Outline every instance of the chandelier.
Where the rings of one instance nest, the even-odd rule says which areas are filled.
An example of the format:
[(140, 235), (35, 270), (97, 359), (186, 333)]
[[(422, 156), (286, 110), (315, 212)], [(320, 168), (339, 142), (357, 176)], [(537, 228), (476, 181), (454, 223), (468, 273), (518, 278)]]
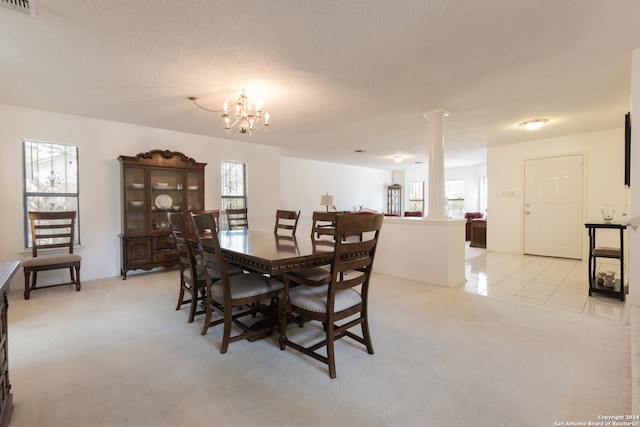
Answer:
[(211, 110), (199, 104), (197, 97), (188, 97), (196, 106), (206, 111), (219, 113), (222, 112), (221, 116), (225, 123), (225, 130), (230, 134), (238, 133), (251, 135), (254, 130), (262, 133), (266, 132), (269, 126), (269, 112), (263, 112), (261, 104), (257, 102), (254, 109), (244, 90), (243, 90), (234, 106), (229, 107), (228, 102), (225, 101), (222, 110)]

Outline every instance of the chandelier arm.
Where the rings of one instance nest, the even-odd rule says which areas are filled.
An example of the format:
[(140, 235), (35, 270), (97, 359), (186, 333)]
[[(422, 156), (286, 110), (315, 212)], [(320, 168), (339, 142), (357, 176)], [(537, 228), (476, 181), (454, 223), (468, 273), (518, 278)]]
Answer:
[(190, 100), (199, 108), (205, 111), (216, 113), (220, 113), (224, 111), (222, 110), (215, 110), (207, 108), (201, 105), (197, 102), (199, 98), (195, 97), (192, 96), (188, 98)]

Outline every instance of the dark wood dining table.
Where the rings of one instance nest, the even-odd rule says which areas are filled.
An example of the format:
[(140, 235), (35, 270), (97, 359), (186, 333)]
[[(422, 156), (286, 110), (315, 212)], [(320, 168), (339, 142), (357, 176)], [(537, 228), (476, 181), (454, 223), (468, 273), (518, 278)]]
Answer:
[[(248, 270), (277, 276), (283, 273), (300, 270), (306, 268), (331, 264), (334, 246), (333, 240), (315, 240), (309, 236), (299, 237), (283, 235), (278, 235), (272, 232), (253, 230), (231, 230), (218, 232), (218, 236), (223, 255), (226, 260)], [(205, 250), (211, 247), (204, 238), (203, 245)]]
[[(277, 277), (284, 273), (314, 267), (331, 264), (335, 243), (331, 240), (319, 240), (313, 239), (309, 236), (300, 237), (279, 235), (272, 232), (242, 229), (217, 232), (223, 255), (226, 260), (247, 270), (271, 275)], [(278, 324), (278, 311), (265, 311), (266, 318), (255, 323), (250, 328), (263, 330), (264, 334), (255, 336), (251, 341), (263, 338), (271, 334)], [(202, 242), (204, 250), (213, 250), (210, 238), (203, 238)]]

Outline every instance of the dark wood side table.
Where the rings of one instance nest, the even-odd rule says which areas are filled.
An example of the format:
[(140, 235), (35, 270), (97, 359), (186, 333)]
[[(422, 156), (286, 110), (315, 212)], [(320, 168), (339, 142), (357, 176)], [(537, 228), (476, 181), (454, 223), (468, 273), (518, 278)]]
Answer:
[(473, 247), (486, 248), (486, 219), (471, 219), (471, 235), (470, 246)]
[[(589, 296), (596, 293), (614, 297), (618, 297), (621, 301), (625, 301), (626, 294), (628, 290), (625, 284), (624, 255), (624, 230), (628, 227), (620, 222), (592, 221), (584, 224), (589, 234), (589, 256), (588, 260), (589, 288)], [(613, 287), (608, 287), (598, 281), (596, 271), (597, 267), (596, 264), (597, 258), (603, 258), (618, 259), (620, 263), (620, 277), (616, 279)], [(602, 247), (596, 245), (596, 229), (608, 229), (619, 230), (619, 247)]]
[(8, 319), (7, 317), (8, 303), (7, 295), (10, 281), (20, 266), (20, 262), (16, 261), (0, 263), (0, 291), (1, 295), (0, 320), (0, 414), (0, 427), (6, 427), (10, 421), (13, 409), (13, 397), (11, 391), (11, 385), (9, 379), (8, 350)]

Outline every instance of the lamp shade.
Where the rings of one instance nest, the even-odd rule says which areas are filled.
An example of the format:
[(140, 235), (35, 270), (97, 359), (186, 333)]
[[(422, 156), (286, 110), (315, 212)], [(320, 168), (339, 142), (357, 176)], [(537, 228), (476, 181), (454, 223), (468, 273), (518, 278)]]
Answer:
[(325, 206), (333, 206), (333, 196), (327, 194), (325, 195), (321, 195), (321, 200), (320, 205)]

